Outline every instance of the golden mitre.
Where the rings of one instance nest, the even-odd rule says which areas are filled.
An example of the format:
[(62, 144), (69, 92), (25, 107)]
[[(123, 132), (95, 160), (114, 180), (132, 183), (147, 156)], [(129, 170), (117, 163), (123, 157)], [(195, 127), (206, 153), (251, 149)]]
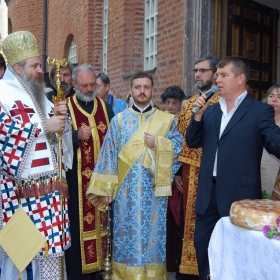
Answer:
[(2, 43), (2, 48), (5, 55), (9, 64), (12, 66), (17, 63), (23, 60), (33, 57), (39, 57), (38, 46), (37, 41), (35, 37), (31, 32), (27, 31), (18, 31), (13, 33), (12, 33), (5, 38)]

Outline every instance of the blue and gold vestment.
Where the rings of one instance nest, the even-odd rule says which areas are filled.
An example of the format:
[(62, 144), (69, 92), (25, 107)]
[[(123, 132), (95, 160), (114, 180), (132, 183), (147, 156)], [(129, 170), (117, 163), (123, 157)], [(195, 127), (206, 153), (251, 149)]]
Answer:
[[(141, 127), (159, 113), (166, 118), (171, 120), (165, 135), (160, 135), (156, 134), (156, 139), (160, 139), (156, 145), (168, 146), (170, 143), (172, 147), (172, 156), (170, 161), (164, 164), (169, 164), (170, 174), (170, 179), (169, 186), (170, 188), (175, 173), (179, 167), (177, 159), (181, 150), (183, 138), (176, 128), (176, 123), (171, 115), (153, 108), (147, 112), (143, 113), (137, 112), (131, 108), (114, 117), (112, 120), (102, 147), (87, 193), (90, 200), (92, 194), (100, 196), (110, 196), (115, 199), (113, 207), (114, 216), (113, 233), (113, 279), (139, 280), (152, 279), (167, 279), (165, 262), (166, 258), (166, 222), (167, 200), (166, 194), (158, 195), (155, 190), (156, 179), (151, 169), (143, 166), (143, 152), (133, 161), (133, 153), (140, 153), (136, 149), (140, 149), (143, 141), (136, 139), (131, 141)], [(131, 156), (127, 159), (127, 163), (132, 163), (126, 173), (125, 171), (119, 169), (120, 161), (120, 152), (131, 142), (133, 146)], [(158, 152), (160, 149), (155, 148), (154, 154), (155, 164), (155, 170), (160, 170), (161, 166), (157, 164)], [(125, 173), (121, 181), (119, 173)]]

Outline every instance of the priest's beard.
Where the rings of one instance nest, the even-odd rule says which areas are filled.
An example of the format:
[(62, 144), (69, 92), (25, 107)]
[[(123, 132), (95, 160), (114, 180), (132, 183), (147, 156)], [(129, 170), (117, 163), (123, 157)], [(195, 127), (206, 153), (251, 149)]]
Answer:
[(93, 91), (88, 91), (85, 93), (81, 92), (78, 88), (75, 88), (75, 91), (78, 99), (85, 102), (89, 102), (93, 101), (97, 94), (97, 90)]
[(204, 91), (202, 92), (209, 90), (212, 86), (213, 82), (213, 78), (206, 80), (205, 82), (200, 84), (201, 83), (195, 83), (195, 87), (199, 90)]
[(37, 73), (35, 77), (32, 77), (32, 75), (27, 75), (23, 67), (20, 77), (26, 86), (30, 91), (34, 98), (36, 102), (44, 116), (46, 116), (45, 107), (45, 94), (44, 90), (46, 86), (45, 85), (43, 77), (43, 73)]
[[(62, 89), (65, 96), (67, 96), (70, 92), (72, 88), (72, 84), (68, 84), (64, 82), (61, 82), (61, 89)], [(57, 91), (57, 86), (55, 83), (54, 87)], [(64, 86), (66, 87), (63, 87)]]

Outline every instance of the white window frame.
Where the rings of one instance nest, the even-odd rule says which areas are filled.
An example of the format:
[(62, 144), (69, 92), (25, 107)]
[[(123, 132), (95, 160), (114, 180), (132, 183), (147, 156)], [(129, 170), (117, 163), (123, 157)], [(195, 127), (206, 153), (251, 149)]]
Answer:
[(144, 70), (153, 70), (156, 66), (157, 68), (157, 26), (158, 4), (158, 0), (146, 0), (145, 3), (145, 32), (144, 36), (145, 40), (144, 45)]
[[(103, 72), (106, 73), (107, 73), (107, 57), (108, 51), (107, 53), (108, 41), (108, 24), (109, 6), (109, 0), (104, 0), (103, 3)], [(115, 1), (117, 0), (113, 0)]]
[(73, 38), (70, 45), (68, 56), (68, 60), (73, 64), (78, 64), (77, 53), (76, 43), (74, 39), (75, 38)]

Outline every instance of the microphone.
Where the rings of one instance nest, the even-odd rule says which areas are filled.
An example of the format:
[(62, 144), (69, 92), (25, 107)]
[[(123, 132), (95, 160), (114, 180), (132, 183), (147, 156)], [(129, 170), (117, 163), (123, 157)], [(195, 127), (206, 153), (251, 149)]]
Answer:
[[(219, 87), (216, 85), (213, 86), (213, 87), (206, 92), (204, 93), (206, 95), (206, 97), (205, 101), (207, 102), (215, 93), (219, 91)], [(196, 107), (198, 106), (194, 107), (192, 110), (192, 113), (195, 114), (199, 111), (201, 107)], [(201, 91), (200, 93), (202, 94), (204, 94), (202, 92)]]

